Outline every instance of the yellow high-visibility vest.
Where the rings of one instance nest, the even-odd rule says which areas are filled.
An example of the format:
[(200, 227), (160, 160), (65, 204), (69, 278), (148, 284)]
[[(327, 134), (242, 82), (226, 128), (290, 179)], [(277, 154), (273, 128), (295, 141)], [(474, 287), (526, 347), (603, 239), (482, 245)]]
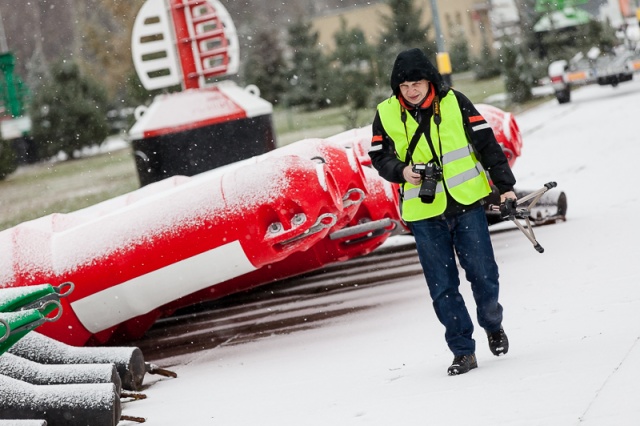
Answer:
[[(441, 123), (437, 126), (432, 115), (430, 126), (430, 136), (439, 162), (442, 161), (443, 179), (438, 183), (433, 203), (423, 203), (418, 196), (419, 187), (405, 182), (402, 210), (402, 218), (408, 222), (434, 217), (443, 214), (446, 208), (447, 198), (444, 190), (444, 186), (454, 199), (464, 205), (469, 205), (487, 196), (491, 191), (487, 177), (468, 140), (465, 132), (461, 110), (454, 93), (450, 90), (446, 96), (440, 100), (440, 109)], [(406, 114), (406, 123), (402, 123), (402, 107), (398, 99), (394, 96), (378, 104), (379, 117), (386, 132), (393, 142), (399, 159), (405, 161), (408, 145), (419, 125), (410, 114)], [(432, 152), (424, 135), (421, 135), (412, 155), (413, 163), (427, 163), (433, 160)]]

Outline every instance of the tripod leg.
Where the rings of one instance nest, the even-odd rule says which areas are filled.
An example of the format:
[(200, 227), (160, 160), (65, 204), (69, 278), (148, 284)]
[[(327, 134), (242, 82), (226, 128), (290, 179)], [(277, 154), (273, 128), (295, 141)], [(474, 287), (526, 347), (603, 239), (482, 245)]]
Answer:
[(512, 219), (513, 222), (520, 230), (529, 240), (533, 245), (536, 250), (540, 253), (544, 253), (544, 248), (538, 243), (536, 239), (532, 228), (531, 223), (528, 217), (525, 218), (527, 224), (526, 228), (515, 218)]

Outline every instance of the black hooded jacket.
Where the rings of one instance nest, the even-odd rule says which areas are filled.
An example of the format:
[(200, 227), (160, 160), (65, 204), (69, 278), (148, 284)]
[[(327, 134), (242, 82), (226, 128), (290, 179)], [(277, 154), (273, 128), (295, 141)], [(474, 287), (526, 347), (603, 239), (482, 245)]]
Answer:
[[(490, 127), (469, 99), (461, 93), (449, 87), (444, 81), (441, 75), (420, 49), (414, 48), (400, 53), (396, 58), (390, 78), (390, 85), (395, 96), (401, 98), (399, 84), (408, 81), (417, 81), (425, 79), (432, 83), (439, 98), (443, 98), (451, 89), (455, 95), (462, 113), (464, 126), (470, 143), (473, 147), (480, 162), (490, 176), (492, 185), (496, 187), (499, 193), (511, 192), (515, 183), (515, 178), (510, 168), (506, 157), (496, 139)], [(380, 176), (389, 181), (402, 184), (405, 180), (402, 173), (407, 164), (398, 158), (394, 149), (394, 144), (382, 125), (379, 115), (376, 113), (372, 127), (373, 134), (372, 141), (372, 148), (369, 152), (373, 167), (379, 172)], [(419, 106), (407, 106), (407, 112), (417, 120), (430, 120), (433, 113), (433, 104), (426, 102)], [(475, 206), (464, 206), (459, 204), (447, 193), (448, 197), (446, 215), (451, 215)], [(423, 132), (429, 134), (429, 124)]]

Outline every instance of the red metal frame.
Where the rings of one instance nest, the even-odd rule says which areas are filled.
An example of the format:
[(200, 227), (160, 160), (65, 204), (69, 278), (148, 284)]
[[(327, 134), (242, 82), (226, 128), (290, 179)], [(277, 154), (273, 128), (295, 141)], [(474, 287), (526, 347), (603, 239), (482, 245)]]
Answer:
[[(182, 69), (184, 89), (200, 88), (204, 86), (207, 78), (223, 75), (227, 72), (229, 62), (228, 49), (228, 41), (224, 33), (224, 27), (217, 12), (210, 2), (203, 0), (170, 0), (170, 11), (174, 24), (178, 55)], [(208, 50), (201, 50), (202, 43), (210, 40), (219, 40), (221, 44), (219, 48)], [(205, 65), (206, 59), (219, 55), (222, 59), (222, 64), (213, 67)], [(197, 26), (207, 22), (213, 23), (216, 29), (210, 31), (198, 32)], [(194, 9), (204, 6), (208, 7), (208, 13), (194, 17)]]

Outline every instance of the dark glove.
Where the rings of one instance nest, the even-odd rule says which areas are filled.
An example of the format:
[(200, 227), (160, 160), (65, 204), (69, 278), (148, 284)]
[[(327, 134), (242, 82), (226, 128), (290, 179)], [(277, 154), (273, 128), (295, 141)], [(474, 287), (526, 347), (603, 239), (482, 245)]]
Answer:
[(517, 212), (516, 205), (516, 200), (508, 198), (500, 206), (501, 219), (514, 219)]

